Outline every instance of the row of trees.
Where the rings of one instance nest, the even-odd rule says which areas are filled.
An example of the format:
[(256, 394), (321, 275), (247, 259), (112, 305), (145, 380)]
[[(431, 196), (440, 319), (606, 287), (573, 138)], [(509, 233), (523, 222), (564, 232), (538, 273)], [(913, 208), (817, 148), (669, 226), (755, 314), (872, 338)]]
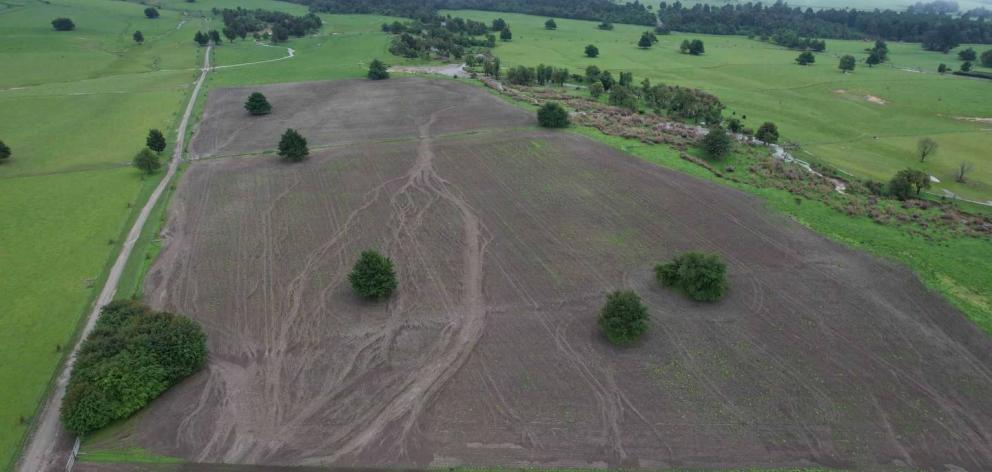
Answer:
[(201, 368), (207, 358), (206, 337), (198, 323), (180, 315), (155, 311), (134, 301), (114, 301), (103, 307), (93, 330), (82, 345), (72, 371), (60, 412), (60, 417), (66, 429), (78, 434), (89, 433), (133, 414), (172, 386)]
[[(726, 265), (718, 255), (695, 252), (688, 252), (667, 263), (658, 265), (655, 270), (657, 283), (662, 286), (678, 289), (690, 298), (697, 301), (712, 302), (721, 299), (727, 290)], [(606, 302), (598, 318), (598, 324), (609, 341), (617, 345), (630, 345), (639, 339), (648, 329), (649, 313), (641, 299), (634, 291), (624, 290), (608, 294)]]
[(969, 15), (953, 16), (927, 9), (911, 9), (906, 11), (842, 9), (806, 9), (791, 7), (781, 2), (770, 3), (752, 2), (714, 6), (700, 3), (688, 8), (677, 1), (670, 4), (664, 1), (660, 4), (657, 15), (660, 22), (670, 29), (681, 31), (714, 34), (741, 34), (768, 37), (790, 31), (797, 36), (810, 36), (839, 39), (857, 39), (865, 37), (920, 43), (927, 49), (946, 52), (962, 43), (992, 43), (992, 22), (989, 17)]

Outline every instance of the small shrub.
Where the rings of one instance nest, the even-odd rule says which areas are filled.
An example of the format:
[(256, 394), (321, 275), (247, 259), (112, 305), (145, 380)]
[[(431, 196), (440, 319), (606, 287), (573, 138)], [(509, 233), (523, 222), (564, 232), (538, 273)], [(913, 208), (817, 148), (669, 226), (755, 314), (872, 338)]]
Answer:
[(756, 139), (769, 144), (774, 144), (778, 142), (780, 136), (776, 125), (771, 122), (764, 122), (759, 128), (755, 134)]
[(54, 20), (52, 20), (51, 24), (56, 31), (71, 31), (75, 29), (75, 24), (71, 19), (67, 18), (57, 18)]
[(398, 285), (392, 262), (388, 257), (382, 255), (375, 251), (369, 250), (363, 252), (349, 275), (349, 280), (354, 291), (363, 298), (375, 300), (387, 298), (391, 295)]
[(555, 102), (547, 102), (538, 110), (537, 115), (540, 126), (548, 128), (563, 128), (569, 125), (568, 112), (559, 104)]
[(626, 345), (635, 341), (647, 330), (649, 317), (647, 309), (641, 301), (640, 297), (632, 291), (618, 291), (608, 295), (606, 303), (602, 310), (598, 319), (598, 323), (606, 336), (614, 345)]
[(657, 280), (662, 286), (679, 288), (689, 297), (697, 301), (715, 301), (721, 299), (727, 289), (726, 272), (726, 265), (718, 255), (693, 252), (688, 252), (668, 263), (657, 266), (655, 270)]
[(381, 80), (389, 78), (388, 67), (381, 61), (375, 58), (370, 64), (369, 69), (367, 75), (368, 79), (373, 80)]

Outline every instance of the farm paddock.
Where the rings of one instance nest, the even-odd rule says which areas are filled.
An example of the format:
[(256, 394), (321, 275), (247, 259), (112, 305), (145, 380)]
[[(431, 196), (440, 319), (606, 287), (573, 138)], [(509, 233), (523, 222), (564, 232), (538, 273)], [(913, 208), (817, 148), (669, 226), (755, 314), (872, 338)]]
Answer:
[[(172, 202), (164, 248), (147, 279), (146, 299), (157, 308), (187, 313), (203, 323), (210, 342), (209, 368), (164, 395), (109, 440), (157, 453), (205, 463), (418, 467), (459, 465), (630, 468), (788, 466), (986, 470), (992, 463), (992, 341), (905, 269), (841, 246), (763, 208), (758, 199), (647, 163), (575, 134), (536, 130), (533, 117), (476, 88), (449, 81), (393, 79), (255, 87), (288, 113), (256, 120), (239, 109), (247, 90), (212, 92), (192, 148), (201, 158), (255, 153), (272, 148), (282, 130), (293, 126), (319, 147), (304, 164), (284, 164), (271, 154), (201, 160), (189, 167)], [(719, 252), (729, 264), (730, 292), (717, 304), (699, 304), (654, 283), (653, 266), (689, 249)], [(595, 319), (607, 293), (620, 287), (637, 290), (653, 316), (647, 336), (633, 347), (613, 348), (600, 334)], [(362, 303), (351, 293), (346, 276), (360, 251), (375, 247), (396, 261), (401, 288), (387, 303)], [(315, 112), (289, 112), (281, 98), (311, 92), (299, 105)], [(391, 120), (381, 136), (371, 124), (379, 120)]]

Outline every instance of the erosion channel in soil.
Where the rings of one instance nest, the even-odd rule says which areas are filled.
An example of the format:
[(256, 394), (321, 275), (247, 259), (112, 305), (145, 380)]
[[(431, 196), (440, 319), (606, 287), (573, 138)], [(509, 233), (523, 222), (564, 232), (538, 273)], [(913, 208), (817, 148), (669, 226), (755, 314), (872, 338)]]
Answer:
[[(455, 82), (411, 78), (279, 85), (212, 91), (191, 149), (200, 157), (183, 176), (171, 206), (163, 250), (148, 276), (145, 295), (151, 304), (200, 319), (209, 335), (210, 358), (206, 370), (168, 392), (106, 442), (204, 463), (417, 467), (464, 465), (615, 467), (822, 466), (988, 470), (992, 464), (992, 341), (905, 269), (830, 242), (761, 206), (748, 195), (649, 164), (570, 132), (537, 130), (532, 113), (517, 109), (477, 88)], [(728, 261), (731, 290), (722, 302), (700, 305), (654, 283), (652, 266), (688, 249), (718, 252)], [(652, 316), (648, 335), (633, 347), (615, 348), (603, 339), (595, 322), (606, 292), (630, 288), (642, 295)], [(361, 251), (372, 247), (396, 261), (401, 288), (388, 302), (366, 303), (352, 295), (346, 275)], [(299, 128), (312, 144), (312, 158), (301, 164), (284, 164), (268, 151), (285, 128)], [(255, 89), (269, 97), (274, 114), (250, 118), (240, 104)]]

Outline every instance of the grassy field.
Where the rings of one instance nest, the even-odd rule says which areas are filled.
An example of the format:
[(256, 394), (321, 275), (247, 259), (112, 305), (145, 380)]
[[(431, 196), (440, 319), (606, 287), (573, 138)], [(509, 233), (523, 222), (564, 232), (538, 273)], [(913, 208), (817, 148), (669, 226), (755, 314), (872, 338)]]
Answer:
[[(920, 1), (918, 0), (804, 0), (791, 0), (787, 2), (790, 6), (816, 9), (827, 8), (854, 8), (863, 10), (884, 9), (902, 10)], [(690, 7), (696, 4), (707, 4), (717, 6), (746, 4), (751, 0), (682, 0), (682, 4)], [(961, 11), (982, 7), (989, 8), (989, 4), (981, 0), (955, 0), (959, 5)], [(775, 2), (764, 2), (768, 5)]]
[[(473, 11), (453, 11), (453, 15), (487, 21), (500, 16), (508, 21), (513, 31), (513, 42), (502, 43), (494, 50), (506, 66), (553, 64), (580, 73), (590, 64), (606, 70), (633, 72), (637, 84), (645, 77), (657, 82), (697, 87), (715, 94), (728, 106), (726, 116), (747, 117), (746, 124), (755, 128), (765, 121), (778, 122), (784, 139), (802, 144), (801, 157), (825, 161), (849, 172), (878, 180), (888, 180), (895, 171), (908, 166), (923, 168), (941, 180), (934, 190), (947, 189), (968, 198), (992, 201), (992, 155), (981, 150), (992, 148), (991, 125), (957, 118), (992, 117), (989, 82), (934, 74), (939, 62), (959, 67), (955, 54), (927, 53), (914, 44), (890, 44), (892, 64), (870, 69), (862, 65), (852, 74), (843, 74), (837, 69), (838, 55), (852, 54), (863, 59), (866, 43), (858, 41), (828, 41), (828, 52), (817, 55), (818, 64), (804, 68), (793, 63), (797, 52), (738, 36), (715, 36), (680, 34), (659, 37), (659, 43), (649, 50), (637, 49), (636, 42), (644, 27), (617, 24), (614, 31), (599, 31), (592, 22), (557, 19), (558, 31), (544, 30), (545, 17)], [(915, 157), (916, 141), (922, 136), (932, 136), (942, 147), (937, 155), (922, 165)], [(678, 53), (678, 46), (684, 39), (698, 38), (705, 41), (707, 53), (699, 58)], [(969, 183), (962, 185), (953, 181), (953, 171), (962, 160), (972, 162), (975, 167)], [(593, 60), (582, 55), (586, 44), (596, 44), (601, 55)], [(884, 100), (884, 105), (867, 100), (869, 96)], [(902, 70), (915, 67), (922, 69), (925, 73)], [(992, 47), (975, 47), (980, 51)]]
[[(14, 151), (13, 159), (0, 166), (0, 191), (6, 196), (0, 204), (0, 265), (3, 269), (0, 286), (5, 301), (0, 307), (0, 456), (0, 469), (7, 469), (15, 454), (29, 422), (48, 386), (53, 373), (96, 291), (129, 223), (159, 178), (144, 178), (128, 165), (132, 156), (142, 147), (148, 128), (156, 127), (169, 133), (189, 92), (199, 57), (189, 38), (198, 19), (189, 18), (177, 29), (184, 17), (179, 12), (163, 10), (159, 20), (147, 20), (140, 4), (105, 1), (59, 0), (44, 2), (13, 0), (0, 9), (0, 27), (4, 41), (0, 43), (0, 108), (5, 112), (0, 124), (0, 136)], [(60, 16), (71, 17), (78, 27), (72, 32), (53, 32), (49, 21)], [(142, 31), (147, 42), (137, 46), (130, 37), (135, 29)]]

